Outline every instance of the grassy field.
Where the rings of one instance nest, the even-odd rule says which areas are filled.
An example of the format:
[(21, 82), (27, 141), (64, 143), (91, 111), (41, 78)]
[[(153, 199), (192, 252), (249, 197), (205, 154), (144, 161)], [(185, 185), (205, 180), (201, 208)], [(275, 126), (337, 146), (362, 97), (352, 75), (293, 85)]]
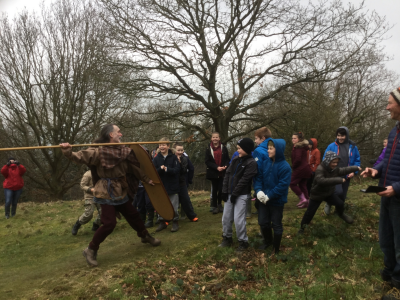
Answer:
[(296, 209), (297, 201), (293, 193), (289, 193), (289, 201), (284, 210), (284, 234), (280, 255), (270, 257), (270, 249), (266, 252), (255, 250), (261, 242), (256, 236), (258, 229), (256, 216), (248, 220), (248, 232), (251, 248), (241, 255), (236, 254), (234, 248), (224, 249), (216, 248), (221, 239), (221, 214), (213, 215), (209, 212), (209, 192), (195, 192), (191, 197), (200, 221), (193, 224), (187, 220), (180, 222), (180, 231), (172, 234), (168, 229), (155, 234), (155, 227), (149, 231), (162, 241), (161, 246), (156, 248), (143, 244), (124, 220), (119, 221), (115, 230), (101, 246), (98, 256), (99, 268), (89, 268), (81, 253), (92, 238), (91, 223), (81, 227), (77, 236), (71, 236), (71, 228), (83, 210), (83, 201), (54, 202), (41, 204), (23, 203), (19, 205), (16, 217), (8, 220), (4, 218), (4, 207), (0, 211), (0, 299), (378, 299), (390, 288), (380, 280), (379, 271), (384, 263), (378, 242), (379, 196), (359, 193), (359, 189), (366, 186), (365, 181), (362, 186), (357, 184), (351, 186), (348, 197), (348, 213), (356, 219), (354, 225), (347, 225), (335, 215), (323, 216), (323, 204), (303, 237), (296, 236), (304, 210)]

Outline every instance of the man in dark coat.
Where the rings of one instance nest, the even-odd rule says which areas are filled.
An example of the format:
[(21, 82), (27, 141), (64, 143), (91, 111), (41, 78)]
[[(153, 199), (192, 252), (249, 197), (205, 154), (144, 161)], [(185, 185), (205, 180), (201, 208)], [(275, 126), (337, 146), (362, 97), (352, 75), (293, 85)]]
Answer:
[[(384, 159), (374, 168), (367, 168), (360, 174), (364, 177), (380, 178), (379, 186), (386, 187), (385, 191), (378, 193), (381, 198), (379, 229), (379, 242), (381, 249), (384, 254), (384, 268), (381, 272), (381, 276), (383, 280), (389, 282), (398, 290), (400, 290), (400, 144), (400, 87), (390, 93), (386, 109), (390, 112), (391, 119), (397, 120), (396, 126), (391, 131), (388, 137), (387, 152), (386, 150)], [(383, 297), (384, 300), (395, 299), (400, 299), (399, 297), (393, 294), (388, 294)]]

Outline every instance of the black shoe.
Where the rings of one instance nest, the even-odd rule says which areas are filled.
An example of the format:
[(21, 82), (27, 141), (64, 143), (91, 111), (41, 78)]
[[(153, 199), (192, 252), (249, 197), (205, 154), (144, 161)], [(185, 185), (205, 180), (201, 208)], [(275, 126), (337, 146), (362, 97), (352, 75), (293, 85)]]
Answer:
[(72, 235), (76, 235), (78, 232), (78, 231), (81, 226), (80, 221), (79, 223), (79, 219), (74, 225), (72, 229)]
[(392, 289), (385, 295), (380, 299), (384, 300), (400, 300), (400, 291), (398, 289), (394, 288)]
[(303, 235), (304, 233), (304, 229), (302, 228), (298, 231), (298, 235)]
[(163, 230), (167, 228), (167, 224), (163, 221), (160, 221), (159, 225), (156, 230), (156, 232), (162, 231)]
[(353, 218), (343, 213), (342, 215), (339, 215), (340, 218), (344, 220), (347, 224), (352, 224), (353, 222)]
[(146, 213), (140, 213), (140, 217), (143, 222), (147, 221), (146, 220)]
[(217, 207), (213, 208), (212, 214), (213, 213), (214, 214), (218, 214), (219, 212), (219, 211), (218, 207)]
[(230, 238), (223, 236), (223, 240), (222, 240), (221, 244), (218, 245), (218, 247), (231, 247), (233, 243), (233, 241), (232, 237), (228, 237)]
[(95, 232), (96, 232), (99, 227), (100, 227), (98, 224), (93, 222), (93, 225), (91, 230)]
[(146, 229), (147, 228), (150, 228), (154, 226), (153, 220), (154, 218), (154, 210), (150, 211), (148, 211), (147, 214), (147, 220), (145, 224)]
[(178, 221), (173, 221), (172, 227), (170, 231), (173, 232), (177, 232), (179, 229), (179, 225)]
[(239, 243), (239, 247), (235, 249), (237, 250), (235, 251), (242, 252), (240, 251), (245, 251), (248, 247), (249, 249), (249, 243), (245, 241), (240, 241)]
[(273, 241), (272, 228), (268, 228), (261, 231), (263, 236), (264, 236), (263, 244), (257, 249), (261, 250), (265, 250), (266, 249), (273, 244)]
[(222, 204), (219, 204), (218, 207), (219, 212), (223, 213), (223, 208)]
[(392, 277), (391, 279), (391, 283), (393, 287), (400, 291), (400, 281), (395, 279)]
[(5, 218), (8, 219), (9, 219), (9, 215), (5, 215)]
[(391, 276), (386, 274), (386, 272), (385, 274), (383, 268), (381, 271), (380, 269), (380, 274), (381, 278), (383, 281), (391, 283), (392, 279), (392, 277)]
[(275, 254), (278, 254), (280, 250), (280, 246), (282, 237), (282, 234), (278, 235), (276, 234), (274, 235), (273, 244), (273, 249)]

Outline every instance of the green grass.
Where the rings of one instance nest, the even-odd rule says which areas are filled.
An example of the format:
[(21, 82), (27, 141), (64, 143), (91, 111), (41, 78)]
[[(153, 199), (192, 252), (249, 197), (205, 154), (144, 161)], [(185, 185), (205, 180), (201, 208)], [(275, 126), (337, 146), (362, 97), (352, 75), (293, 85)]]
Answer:
[(289, 200), (284, 211), (284, 234), (280, 255), (270, 257), (270, 249), (266, 252), (256, 250), (261, 241), (256, 235), (259, 230), (256, 217), (247, 220), (251, 249), (238, 257), (233, 248), (225, 249), (216, 248), (221, 239), (221, 214), (213, 215), (209, 212), (209, 192), (196, 192), (192, 200), (200, 220), (196, 224), (186, 220), (180, 222), (180, 231), (172, 234), (168, 229), (155, 234), (155, 226), (150, 232), (162, 241), (161, 246), (156, 248), (143, 244), (124, 220), (119, 221), (115, 230), (101, 246), (98, 256), (99, 268), (89, 268), (81, 253), (92, 238), (91, 223), (81, 227), (77, 236), (71, 236), (71, 228), (83, 210), (83, 201), (55, 202), (42, 204), (24, 203), (19, 205), (16, 217), (5, 220), (3, 207), (0, 212), (0, 299), (311, 299), (378, 299), (390, 288), (380, 280), (379, 271), (383, 265), (383, 257), (378, 244), (379, 196), (359, 193), (361, 186), (353, 183), (348, 194), (348, 214), (355, 218), (354, 225), (347, 225), (335, 215), (323, 216), (323, 204), (303, 237), (298, 237), (297, 233), (304, 210), (296, 209), (297, 200), (293, 193), (289, 192)]

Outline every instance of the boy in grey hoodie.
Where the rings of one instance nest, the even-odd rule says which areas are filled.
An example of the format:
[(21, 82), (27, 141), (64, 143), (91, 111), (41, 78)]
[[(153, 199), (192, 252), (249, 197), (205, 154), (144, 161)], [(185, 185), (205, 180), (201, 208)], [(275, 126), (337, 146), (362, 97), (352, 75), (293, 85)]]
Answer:
[(343, 219), (346, 223), (351, 224), (353, 223), (353, 219), (345, 214), (344, 213), (344, 202), (335, 192), (335, 186), (345, 181), (345, 175), (359, 171), (361, 171), (361, 168), (357, 166), (343, 167), (339, 168), (338, 166), (340, 159), (338, 155), (335, 152), (329, 151), (325, 153), (325, 157), (322, 163), (317, 167), (314, 180), (312, 185), (309, 205), (305, 213), (301, 222), (301, 229), (299, 230), (299, 234), (303, 234), (305, 227), (311, 222), (322, 201), (326, 201), (328, 205), (335, 205), (339, 217)]

